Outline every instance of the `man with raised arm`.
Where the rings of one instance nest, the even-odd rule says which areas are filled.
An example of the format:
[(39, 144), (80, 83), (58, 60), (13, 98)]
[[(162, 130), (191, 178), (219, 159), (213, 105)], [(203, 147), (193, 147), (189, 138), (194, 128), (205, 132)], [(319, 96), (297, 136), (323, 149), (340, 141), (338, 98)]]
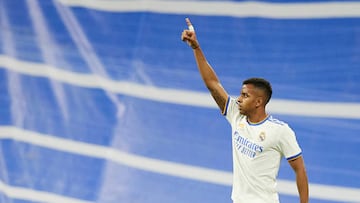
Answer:
[(243, 82), (240, 94), (238, 98), (231, 98), (221, 84), (215, 72), (206, 59), (205, 55), (202, 51), (193, 26), (188, 18), (185, 18), (188, 28), (182, 32), (181, 39), (186, 42), (193, 50), (198, 69), (205, 84), (221, 111), (232, 127), (233, 180), (232, 197), (233, 203), (279, 203), (279, 198), (276, 189), (276, 180), (280, 164), (281, 158), (285, 157), (295, 173), (296, 177), (296, 182), (299, 195), (299, 203), (307, 203), (309, 199), (308, 181), (301, 149), (298, 144), (295, 134), (291, 128), (285, 123), (274, 118), (266, 112), (266, 106), (270, 99), (272, 94), (272, 89), (270, 83), (266, 80), (262, 78), (249, 78)]

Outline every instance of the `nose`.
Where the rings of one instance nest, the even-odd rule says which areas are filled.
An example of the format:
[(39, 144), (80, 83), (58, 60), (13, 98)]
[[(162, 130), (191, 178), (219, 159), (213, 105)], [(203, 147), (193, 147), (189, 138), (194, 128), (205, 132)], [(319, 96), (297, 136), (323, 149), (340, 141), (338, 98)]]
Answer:
[(239, 96), (236, 101), (238, 103), (236, 104), (240, 104), (242, 101), (241, 97)]

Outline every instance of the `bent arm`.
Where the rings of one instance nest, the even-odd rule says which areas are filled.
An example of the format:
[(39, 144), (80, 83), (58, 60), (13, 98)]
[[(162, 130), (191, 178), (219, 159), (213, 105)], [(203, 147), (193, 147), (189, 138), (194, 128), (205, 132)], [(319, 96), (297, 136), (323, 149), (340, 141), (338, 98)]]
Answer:
[(302, 156), (299, 157), (293, 160), (290, 160), (289, 163), (294, 171), (296, 175), (296, 181), (297, 187), (299, 194), (300, 199), (300, 203), (308, 203), (309, 201), (309, 195), (308, 180), (304, 162)]

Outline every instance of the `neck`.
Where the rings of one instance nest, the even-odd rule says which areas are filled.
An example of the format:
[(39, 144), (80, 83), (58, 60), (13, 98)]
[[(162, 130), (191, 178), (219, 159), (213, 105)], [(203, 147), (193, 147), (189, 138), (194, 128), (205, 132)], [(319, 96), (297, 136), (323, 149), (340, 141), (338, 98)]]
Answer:
[(250, 123), (254, 124), (259, 123), (265, 120), (266, 118), (267, 120), (268, 114), (265, 112), (264, 112), (260, 114), (250, 115), (247, 116), (247, 121)]

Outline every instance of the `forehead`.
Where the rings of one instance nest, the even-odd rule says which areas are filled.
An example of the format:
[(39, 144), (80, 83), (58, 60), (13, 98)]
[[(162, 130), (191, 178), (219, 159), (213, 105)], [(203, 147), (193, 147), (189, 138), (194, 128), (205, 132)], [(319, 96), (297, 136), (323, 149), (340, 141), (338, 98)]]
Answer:
[(244, 84), (242, 87), (241, 92), (244, 93), (254, 93), (255, 91), (255, 86), (252, 84)]
[(265, 93), (254, 85), (252, 84), (245, 84), (242, 86), (241, 93), (241, 94), (245, 94), (259, 96), (263, 96), (264, 94)]

